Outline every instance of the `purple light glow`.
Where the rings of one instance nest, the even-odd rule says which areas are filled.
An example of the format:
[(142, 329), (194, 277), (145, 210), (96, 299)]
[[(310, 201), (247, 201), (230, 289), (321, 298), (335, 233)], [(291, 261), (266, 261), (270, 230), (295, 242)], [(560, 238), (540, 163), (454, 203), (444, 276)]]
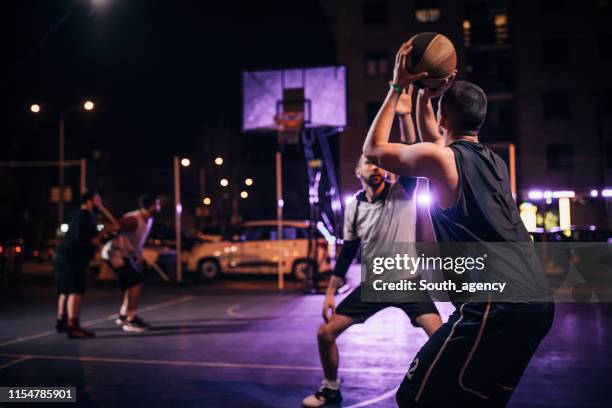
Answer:
[(529, 199), (534, 200), (540, 200), (543, 198), (543, 194), (542, 191), (536, 190), (532, 190), (534, 191), (529, 191), (528, 195)]

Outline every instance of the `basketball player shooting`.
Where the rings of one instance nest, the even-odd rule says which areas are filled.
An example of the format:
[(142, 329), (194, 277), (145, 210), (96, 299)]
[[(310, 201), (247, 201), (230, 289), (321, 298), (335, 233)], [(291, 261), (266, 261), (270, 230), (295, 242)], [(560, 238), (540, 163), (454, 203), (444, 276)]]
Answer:
[[(479, 142), (478, 133), (485, 119), (487, 100), (483, 90), (473, 83), (453, 80), (454, 74), (444, 79), (437, 90), (420, 89), (417, 101), (417, 127), (423, 142), (408, 146), (388, 141), (400, 93), (412, 83), (425, 84), (430, 72), (411, 73), (406, 69), (408, 61), (430, 58), (435, 61), (435, 55), (411, 55), (415, 48), (410, 40), (398, 50), (391, 87), (371, 127), (363, 146), (363, 153), (369, 160), (388, 171), (404, 176), (427, 177), (436, 199), (430, 210), (437, 242), (531, 242), (529, 235), (521, 221), (510, 191), (508, 171), (502, 159)], [(495, 303), (489, 302), (455, 302), (456, 309), (447, 322), (438, 329), (416, 355), (396, 395), (399, 407), (497, 407), (506, 405), (540, 342), (549, 331), (554, 316), (554, 305), (547, 302)], [(433, 112), (429, 98), (441, 96), (437, 116)], [(523, 268), (513, 264), (508, 272), (517, 275), (525, 274)], [(526, 249), (521, 256), (528, 260), (531, 256)], [(533, 263), (529, 267), (540, 268), (539, 264)]]

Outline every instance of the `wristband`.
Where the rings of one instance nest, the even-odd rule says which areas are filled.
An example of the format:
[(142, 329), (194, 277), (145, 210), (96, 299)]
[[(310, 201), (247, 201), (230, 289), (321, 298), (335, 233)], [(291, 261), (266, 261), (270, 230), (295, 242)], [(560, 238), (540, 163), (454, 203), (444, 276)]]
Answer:
[(403, 92), (404, 88), (392, 82), (390, 82), (390, 86), (392, 90), (396, 93), (397, 93), (401, 95)]

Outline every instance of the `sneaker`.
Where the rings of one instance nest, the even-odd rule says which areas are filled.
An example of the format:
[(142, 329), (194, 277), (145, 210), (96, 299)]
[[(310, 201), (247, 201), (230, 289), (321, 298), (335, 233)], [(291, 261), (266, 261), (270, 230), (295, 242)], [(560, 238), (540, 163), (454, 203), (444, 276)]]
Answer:
[(73, 339), (84, 339), (91, 338), (95, 337), (95, 333), (92, 331), (87, 330), (79, 326), (74, 326), (76, 327), (67, 327), (66, 332), (68, 338)]
[(115, 323), (119, 326), (123, 326), (127, 320), (127, 317), (128, 316), (119, 314), (117, 318), (115, 319)]
[(55, 328), (57, 333), (63, 333), (67, 331), (68, 327), (67, 319), (66, 316), (61, 317), (63, 318), (57, 319)]
[(125, 323), (122, 325), (122, 329), (127, 332), (142, 332), (146, 331), (150, 329), (150, 326), (137, 316), (132, 320), (130, 321), (126, 319)]
[(338, 405), (342, 400), (340, 389), (334, 390), (327, 388), (327, 384), (324, 380), (321, 387), (313, 394), (306, 397), (302, 402), (302, 406), (310, 408), (317, 407), (321, 407), (327, 404)]

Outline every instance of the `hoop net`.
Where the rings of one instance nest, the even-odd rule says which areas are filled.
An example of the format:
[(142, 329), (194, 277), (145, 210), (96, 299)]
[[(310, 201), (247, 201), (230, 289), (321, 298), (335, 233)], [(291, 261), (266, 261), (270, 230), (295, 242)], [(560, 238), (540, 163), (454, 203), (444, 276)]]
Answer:
[(290, 144), (297, 144), (299, 139), (299, 135), (304, 123), (304, 112), (296, 112), (288, 111), (286, 112), (281, 112), (275, 116), (275, 122), (277, 126), (278, 140), (281, 145)]

